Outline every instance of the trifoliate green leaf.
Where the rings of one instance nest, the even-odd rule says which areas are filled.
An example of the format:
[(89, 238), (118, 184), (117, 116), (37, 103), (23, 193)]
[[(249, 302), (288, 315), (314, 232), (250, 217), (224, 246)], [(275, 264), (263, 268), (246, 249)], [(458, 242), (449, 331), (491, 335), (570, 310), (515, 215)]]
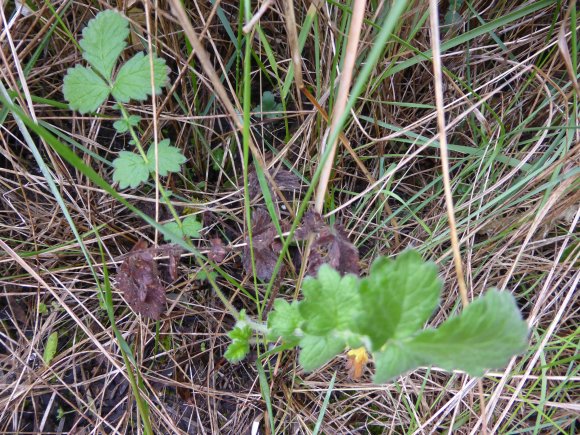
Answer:
[(373, 353), (375, 368), (375, 372), (373, 379), (373, 383), (384, 383), (413, 369), (425, 363), (420, 357), (414, 354), (403, 344), (397, 341), (390, 341), (386, 346), (386, 350)]
[(401, 254), (394, 261), (382, 256), (373, 263), (369, 275), (360, 282), (360, 294), (362, 305), (362, 313), (359, 319), (360, 331), (371, 338), (373, 350), (379, 350), (389, 338), (402, 338), (414, 333), (421, 328), (431, 315), (438, 304), (441, 287), (441, 282), (437, 275), (437, 266), (433, 263), (423, 261), (419, 253), (409, 249)]
[(173, 234), (168, 240), (174, 243), (181, 240), (186, 236), (194, 238), (200, 238), (200, 232), (203, 228), (203, 225), (199, 222), (195, 216), (191, 215), (186, 217), (182, 222), (181, 229), (177, 222), (170, 222), (162, 226)]
[(118, 12), (114, 10), (107, 10), (98, 14), (83, 30), (83, 38), (79, 43), (83, 51), (83, 58), (87, 60), (105, 79), (110, 80), (113, 68), (122, 51), (126, 46), (126, 39), (129, 34), (129, 27), (127, 19)]
[(64, 96), (72, 110), (77, 110), (82, 114), (95, 111), (107, 98), (110, 92), (109, 87), (102, 78), (97, 75), (92, 69), (78, 65), (73, 68), (69, 68), (64, 78), (63, 91)]
[(407, 343), (409, 350), (420, 358), (432, 364), (448, 370), (458, 369), (463, 370), (474, 376), (481, 376), (486, 369), (490, 369), (503, 367), (513, 356), (525, 350), (527, 346), (528, 326), (522, 318), (512, 294), (506, 292), (502, 292), (492, 289), (465, 308), (461, 314), (446, 321), (436, 329), (429, 329), (422, 332)]
[(299, 311), (305, 322), (304, 328), (307, 333), (314, 335), (324, 335), (334, 330), (348, 330), (360, 312), (360, 301), (358, 289), (359, 282), (357, 276), (349, 274), (341, 277), (339, 273), (327, 265), (322, 265), (319, 270), (317, 278), (307, 278), (304, 282), (302, 287), (304, 299), (299, 305)]
[(281, 337), (287, 341), (295, 341), (296, 337), (294, 335), (295, 330), (301, 326), (302, 318), (298, 309), (298, 303), (294, 302), (291, 304), (282, 299), (276, 299), (273, 306), (273, 310), (268, 317), (268, 326), (271, 332), (271, 336), (275, 339)]
[(251, 329), (246, 325), (241, 326), (236, 326), (233, 330), (228, 333), (228, 335), (232, 340), (225, 353), (224, 356), (229, 362), (233, 363), (241, 361), (249, 352), (249, 343), (252, 333)]
[[(120, 69), (115, 78), (112, 93), (114, 98), (119, 102), (126, 103), (132, 100), (136, 100), (140, 101), (144, 100), (150, 95), (152, 90), (151, 83), (151, 70), (150, 66), (149, 55), (145, 56), (142, 52), (137, 54), (127, 61)], [(154, 67), (154, 83), (155, 93), (159, 95), (162, 87), (168, 82), (168, 69), (163, 58), (154, 57), (153, 61)]]
[[(158, 170), (160, 176), (167, 176), (169, 172), (179, 172), (183, 163), (185, 163), (186, 159), (178, 148), (169, 145), (170, 143), (169, 138), (158, 142)], [(156, 166), (155, 161), (155, 149), (154, 144), (151, 144), (147, 152), (147, 156), (149, 163), (149, 168), (151, 172), (155, 171)]]
[(138, 125), (142, 118), (140, 116), (136, 115), (130, 115), (127, 120), (123, 118), (116, 121), (115, 121), (113, 125), (117, 132), (120, 133), (124, 133), (128, 131), (130, 127), (135, 127)]
[(299, 362), (303, 369), (308, 372), (312, 371), (322, 366), (338, 354), (344, 350), (346, 345), (344, 340), (328, 336), (315, 336), (307, 334), (300, 339), (300, 346), (301, 350), (299, 356)]
[(118, 158), (115, 159), (112, 164), (114, 168), (113, 179), (115, 182), (119, 182), (119, 188), (123, 189), (127, 187), (135, 188), (145, 181), (149, 178), (149, 170), (146, 163), (140, 155), (126, 151), (121, 151)]
[(57, 349), (58, 345), (58, 332), (54, 331), (56, 332), (51, 333), (47, 340), (43, 354), (43, 359), (48, 366), (56, 354)]

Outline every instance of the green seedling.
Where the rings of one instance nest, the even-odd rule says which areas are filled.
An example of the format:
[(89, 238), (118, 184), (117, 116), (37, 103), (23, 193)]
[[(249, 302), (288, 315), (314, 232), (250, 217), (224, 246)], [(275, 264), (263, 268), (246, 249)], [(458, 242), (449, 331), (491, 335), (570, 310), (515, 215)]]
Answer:
[(275, 97), (273, 93), (269, 91), (267, 91), (262, 94), (261, 104), (253, 108), (253, 112), (261, 112), (263, 117), (267, 119), (271, 118), (275, 118), (280, 115), (277, 113), (271, 113), (274, 112), (280, 112), (284, 109), (281, 103), (276, 103)]
[[(169, 70), (163, 59), (153, 55), (146, 55), (142, 52), (136, 54), (116, 69), (119, 58), (127, 44), (126, 40), (129, 34), (129, 24), (126, 18), (117, 11), (109, 10), (100, 13), (90, 21), (83, 31), (83, 38), (79, 43), (88, 66), (77, 65), (69, 69), (64, 79), (63, 93), (71, 109), (77, 110), (82, 114), (96, 111), (111, 95), (118, 104), (114, 105), (121, 111), (122, 118), (113, 124), (119, 133), (130, 131), (139, 154), (123, 150), (113, 162), (114, 171), (113, 180), (119, 183), (120, 190), (128, 187), (135, 188), (146, 181), (156, 169), (161, 177), (173, 172), (179, 172), (186, 159), (178, 148), (171, 146), (168, 139), (158, 142), (156, 157), (154, 144), (145, 152), (134, 131), (142, 119), (136, 115), (129, 115), (122, 104), (132, 101), (144, 101), (153, 93), (159, 94), (168, 81)], [(153, 81), (151, 76), (153, 68)]]
[(492, 289), (466, 307), (460, 314), (450, 318), (436, 328), (422, 328), (439, 304), (442, 285), (436, 264), (423, 261), (419, 253), (408, 249), (394, 260), (384, 257), (378, 258), (373, 264), (368, 275), (362, 278), (349, 274), (342, 276), (328, 265), (322, 265), (317, 276), (306, 279), (303, 284), (303, 300), (290, 303), (278, 298), (265, 326), (241, 317), (229, 335), (232, 341), (225, 355), (231, 361), (239, 361), (248, 353), (252, 330), (272, 341), (282, 340), (286, 344), (300, 347), (299, 363), (305, 371), (312, 371), (322, 366), (349, 347), (354, 348), (362, 347), (373, 356), (375, 366), (374, 383), (383, 383), (420, 366), (437, 366), (449, 370), (462, 370), (474, 376), (481, 376), (485, 370), (504, 366), (510, 358), (526, 349), (528, 329), (511, 294)]

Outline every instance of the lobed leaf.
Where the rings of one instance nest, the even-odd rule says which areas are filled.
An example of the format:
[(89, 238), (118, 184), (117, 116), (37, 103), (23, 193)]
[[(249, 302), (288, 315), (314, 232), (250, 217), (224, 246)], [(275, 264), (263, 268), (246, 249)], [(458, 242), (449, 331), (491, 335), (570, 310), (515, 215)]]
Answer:
[(149, 176), (149, 170), (146, 163), (140, 155), (126, 151), (121, 151), (118, 158), (115, 159), (112, 164), (114, 168), (113, 181), (119, 182), (119, 188), (123, 189), (127, 187), (136, 188), (142, 183), (148, 180)]
[(358, 292), (358, 277), (349, 274), (343, 277), (328, 265), (323, 265), (320, 269), (316, 279), (310, 278), (305, 279), (302, 289), (305, 298), (299, 305), (299, 311), (305, 322), (304, 328), (307, 333), (315, 335), (324, 335), (334, 330), (347, 330), (353, 327), (353, 320), (359, 316), (360, 310), (360, 300)]
[(138, 125), (142, 118), (140, 116), (136, 115), (130, 115), (127, 120), (125, 119), (120, 119), (114, 122), (113, 126), (119, 134), (120, 133), (124, 133), (128, 131), (129, 131), (130, 127), (135, 127)]
[(298, 309), (298, 303), (294, 302), (291, 304), (282, 299), (275, 299), (273, 306), (273, 310), (268, 317), (268, 326), (274, 339), (281, 337), (286, 341), (290, 341), (291, 342), (296, 340), (295, 332), (300, 326), (302, 322), (302, 318)]
[(110, 80), (113, 68), (123, 50), (126, 46), (126, 39), (129, 34), (129, 25), (127, 19), (121, 15), (118, 11), (112, 10), (108, 10), (99, 13), (95, 18), (90, 21), (83, 31), (83, 38), (79, 43), (83, 51), (83, 58), (88, 61), (91, 66), (102, 75), (105, 79)]
[(104, 80), (95, 73), (92, 69), (78, 65), (73, 68), (69, 68), (63, 82), (63, 93), (65, 98), (69, 103), (71, 110), (77, 110), (82, 114), (95, 111), (106, 100), (111, 90)]
[(168, 239), (174, 243), (181, 240), (186, 236), (194, 238), (200, 237), (200, 232), (203, 228), (203, 226), (197, 219), (193, 214), (184, 218), (180, 227), (177, 222), (170, 222), (163, 225), (166, 229), (172, 233), (172, 236)]
[(407, 345), (411, 351), (419, 358), (448, 370), (458, 369), (463, 370), (474, 376), (481, 376), (486, 369), (498, 368), (507, 364), (511, 357), (525, 350), (527, 346), (528, 327), (526, 322), (522, 319), (514, 298), (510, 293), (492, 289), (465, 308), (460, 315), (449, 319), (436, 329), (427, 329), (412, 339)]
[[(119, 102), (126, 103), (132, 100), (144, 101), (150, 95), (152, 90), (151, 83), (151, 70), (149, 58), (150, 55), (145, 55), (142, 51), (127, 61), (120, 69), (115, 78), (112, 90), (113, 97)], [(153, 74), (155, 93), (159, 95), (162, 87), (168, 82), (168, 68), (165, 63), (164, 59), (154, 56), (153, 61), (154, 70)]]
[(225, 353), (224, 356), (229, 362), (233, 363), (241, 361), (249, 352), (249, 342), (252, 332), (249, 326), (243, 324), (236, 327), (227, 334), (232, 340)]
[(406, 250), (394, 260), (384, 257), (380, 257), (373, 263), (369, 275), (361, 280), (360, 291), (363, 313), (360, 317), (359, 322), (361, 332), (370, 337), (374, 350), (378, 350), (391, 338), (397, 339), (402, 338), (414, 333), (421, 328), (431, 315), (438, 304), (442, 284), (437, 275), (437, 267), (434, 263), (423, 261), (419, 253), (413, 250)]
[[(169, 145), (170, 143), (169, 139), (164, 139), (158, 143), (158, 161), (157, 165), (159, 176), (166, 176), (171, 172), (179, 172), (181, 169), (181, 165), (187, 160), (178, 148)], [(154, 144), (151, 144), (147, 152), (148, 165), (151, 172), (154, 172), (156, 168), (155, 155), (155, 148)]]
[(346, 344), (344, 340), (330, 336), (316, 336), (307, 334), (300, 339), (300, 346), (301, 350), (299, 356), (299, 362), (303, 369), (308, 372), (312, 371), (324, 365), (334, 357), (345, 349)]

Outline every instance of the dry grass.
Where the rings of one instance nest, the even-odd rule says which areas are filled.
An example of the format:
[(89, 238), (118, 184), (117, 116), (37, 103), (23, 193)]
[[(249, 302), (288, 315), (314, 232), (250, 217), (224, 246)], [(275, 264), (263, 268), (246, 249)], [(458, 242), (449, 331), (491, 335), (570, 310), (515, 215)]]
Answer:
[[(494, 286), (513, 292), (531, 327), (530, 349), (504, 369), (484, 375), (480, 399), (475, 378), (425, 367), (386, 385), (372, 385), (368, 371), (359, 382), (348, 379), (344, 356), (307, 375), (297, 367), (295, 352), (287, 351), (264, 362), (266, 385), (260, 385), (255, 354), (236, 366), (222, 359), (233, 319), (207, 282), (195, 280), (199, 267), (190, 255), (182, 256), (179, 279), (168, 286), (168, 310), (158, 325), (130, 311), (112, 280), (115, 323), (125, 340), (132, 346), (155, 433), (248, 433), (256, 426), (260, 433), (310, 433), (322, 416), (322, 433), (574, 433), (579, 411), (578, 332), (578, 182), (580, 139), (577, 75), (577, 4), (465, 1), (452, 24), (441, 27), (442, 80), (451, 189), (469, 299)], [(0, 271), (0, 433), (139, 433), (142, 429), (123, 358), (97, 291), (138, 239), (157, 240), (153, 229), (61, 157), (39, 135), (27, 137), (9, 110), (0, 106)], [(461, 308), (443, 188), (432, 62), (417, 54), (431, 49), (427, 2), (410, 2), (343, 131), (353, 153), (339, 140), (328, 187), (317, 195), (328, 219), (342, 222), (360, 252), (363, 271), (378, 254), (394, 255), (411, 245), (439, 263), (446, 285), (441, 308), (431, 321), (434, 325)], [(206, 226), (196, 246), (205, 253), (211, 237), (219, 237), (233, 249), (221, 266), (229, 280), (218, 278), (218, 285), (234, 307), (256, 314), (256, 298), (295, 295), (301, 272), (290, 267), (271, 292), (244, 274), (240, 257), (245, 231), (242, 143), (227, 117), (241, 108), (243, 84), (243, 31), (237, 2), (185, 2), (189, 20), (209, 58), (203, 65), (189, 54), (183, 28), (165, 1), (149, 7), (151, 35), (143, 15), (131, 13), (135, 38), (129, 53), (147, 48), (148, 38), (172, 68), (171, 87), (155, 102), (128, 107), (145, 119), (143, 136), (152, 141), (154, 126), (183, 150), (189, 161), (181, 175), (160, 181), (175, 193), (177, 210), (197, 212)], [(310, 3), (296, 1), (291, 21), (282, 1), (272, 1), (252, 28), (261, 27), (269, 46), (253, 32), (252, 107), (268, 89), (279, 97), (290, 67), (300, 55), (299, 79), (290, 79), (285, 111), (275, 119), (252, 116), (253, 163), (289, 169), (301, 177), (304, 191), (309, 188), (329, 123), (296, 87), (302, 82), (330, 114), (338, 92), (337, 67), (349, 29), (344, 8), (330, 2), (319, 4), (303, 51), (286, 31), (294, 24), (301, 33)], [(107, 181), (111, 182), (111, 162), (130, 139), (111, 128), (116, 115), (111, 102), (95, 116), (80, 116), (64, 106), (61, 88), (65, 70), (82, 59), (74, 42), (89, 19), (111, 5), (33, 1), (36, 11), (25, 17), (3, 2), (0, 68), (2, 83), (20, 109), (56, 134)], [(390, 2), (368, 2), (360, 34), (358, 62), (366, 56)], [(157, 201), (154, 185), (121, 194), (150, 216), (167, 214)], [(42, 357), (48, 335), (59, 333), (58, 352), (49, 366)], [(441, 23), (454, 2), (439, 3)], [(325, 409), (323, 405), (333, 373), (337, 378)], [(532, 11), (514, 19), (510, 15), (523, 7)], [(287, 201), (297, 210), (299, 195)], [(222, 82), (223, 92), (215, 88), (215, 79)], [(353, 81), (361, 66), (355, 63)], [(251, 5), (256, 14), (262, 3)]]

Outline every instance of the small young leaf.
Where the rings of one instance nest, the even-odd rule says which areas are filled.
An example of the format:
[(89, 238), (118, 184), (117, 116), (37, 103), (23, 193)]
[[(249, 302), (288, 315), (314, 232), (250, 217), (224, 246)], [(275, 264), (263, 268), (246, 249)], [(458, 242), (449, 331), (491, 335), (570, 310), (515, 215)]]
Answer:
[(298, 303), (295, 302), (291, 304), (282, 299), (275, 299), (273, 306), (273, 310), (268, 317), (268, 326), (271, 332), (271, 336), (276, 338), (281, 337), (287, 341), (295, 341), (294, 331), (301, 326), (302, 318), (298, 309)]
[[(169, 138), (158, 142), (158, 168), (160, 176), (167, 176), (169, 172), (179, 172), (183, 163), (185, 163), (186, 159), (178, 148), (169, 145), (170, 143)], [(155, 171), (156, 164), (155, 163), (155, 149), (154, 144), (151, 144), (147, 152), (147, 156), (149, 163), (149, 169), (151, 172)]]
[(51, 333), (47, 340), (43, 354), (43, 360), (48, 366), (56, 354), (58, 343), (58, 332), (56, 331)]
[(126, 151), (121, 151), (118, 158), (113, 161), (114, 170), (113, 177), (114, 182), (119, 182), (119, 188), (123, 189), (127, 187), (135, 188), (145, 181), (149, 178), (149, 170), (146, 163), (140, 155)]
[(48, 310), (46, 304), (41, 302), (38, 307), (38, 313), (42, 315), (47, 314), (48, 312)]
[(427, 329), (412, 339), (407, 345), (412, 353), (434, 365), (439, 366), (447, 370), (459, 369), (467, 372), (473, 376), (481, 376), (485, 370), (502, 367), (508, 362), (510, 358), (526, 349), (527, 343), (528, 328), (526, 323), (522, 318), (512, 295), (508, 292), (502, 292), (492, 289), (466, 307), (460, 315), (449, 319), (436, 329)]
[(441, 282), (437, 275), (437, 266), (433, 263), (423, 261), (419, 253), (413, 250), (406, 250), (394, 260), (383, 257), (378, 258), (373, 264), (369, 275), (361, 280), (360, 292), (363, 309), (359, 324), (362, 333), (370, 336), (373, 346), (373, 350), (379, 350), (388, 339), (395, 338), (402, 338), (414, 333), (422, 327), (437, 306), (441, 289)]
[(299, 311), (305, 322), (304, 328), (307, 333), (315, 335), (325, 335), (334, 330), (348, 330), (352, 325), (354, 319), (360, 314), (360, 300), (358, 292), (358, 277), (349, 274), (343, 277), (335, 270), (325, 264), (319, 270), (317, 278), (308, 278), (304, 280), (302, 290), (305, 298), (299, 305)]
[(134, 127), (138, 125), (142, 118), (140, 116), (136, 115), (133, 115), (129, 116), (128, 120), (122, 119), (115, 121), (113, 125), (117, 132), (120, 133), (124, 133), (128, 131), (130, 127)]
[(185, 218), (182, 222), (182, 228), (180, 229), (179, 225), (175, 222), (171, 222), (164, 224), (164, 228), (165, 228), (173, 234), (169, 239), (169, 240), (174, 243), (177, 241), (182, 240), (184, 236), (188, 236), (194, 238), (200, 238), (200, 232), (203, 228), (203, 225), (199, 222), (195, 216), (191, 215)]
[(225, 353), (224, 356), (229, 362), (234, 363), (241, 361), (249, 352), (249, 343), (252, 333), (251, 329), (246, 324), (241, 326), (236, 326), (233, 330), (228, 333), (228, 335), (232, 340)]
[[(133, 99), (140, 101), (145, 100), (151, 93), (151, 76), (149, 55), (145, 56), (143, 52), (140, 52), (127, 61), (121, 68), (115, 78), (112, 93), (114, 98), (119, 102), (126, 103)], [(154, 57), (153, 61), (154, 67), (154, 81), (155, 93), (159, 95), (162, 87), (168, 82), (168, 69), (163, 58)]]
[(69, 68), (64, 79), (63, 88), (63, 93), (66, 100), (69, 101), (69, 105), (72, 110), (77, 110), (82, 114), (94, 111), (109, 97), (110, 89), (103, 79), (96, 74), (92, 69), (78, 65), (73, 68)]
[(316, 336), (307, 334), (299, 340), (301, 349), (299, 356), (299, 363), (306, 372), (310, 372), (324, 365), (334, 357), (345, 349), (346, 345), (345, 341), (339, 338), (335, 338), (330, 336)]
[(110, 80), (113, 68), (118, 58), (123, 50), (126, 46), (126, 39), (129, 33), (129, 27), (127, 19), (118, 12), (114, 10), (108, 10), (99, 13), (83, 30), (83, 38), (79, 43), (83, 50), (83, 56), (105, 79)]

